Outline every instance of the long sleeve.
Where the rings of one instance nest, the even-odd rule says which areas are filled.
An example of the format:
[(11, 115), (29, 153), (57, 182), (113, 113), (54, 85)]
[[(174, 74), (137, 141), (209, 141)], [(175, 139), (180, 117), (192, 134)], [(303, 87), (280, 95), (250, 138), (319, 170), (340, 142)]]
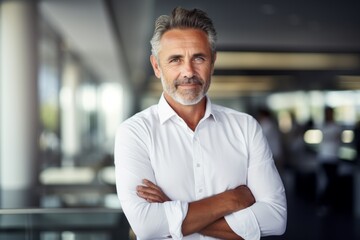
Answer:
[(284, 188), (280, 177), (277, 173), (276, 165), (272, 162), (268, 162), (249, 170), (249, 187), (252, 191), (257, 202), (252, 206), (250, 208), (254, 214), (258, 222), (261, 233), (261, 236), (278, 235), (283, 234), (286, 228), (287, 216), (287, 206)]
[(227, 216), (225, 218), (232, 229), (239, 235), (246, 239), (260, 239), (260, 236), (279, 235), (283, 234), (285, 230), (287, 216), (285, 192), (280, 178), (276, 173), (275, 175), (276, 169), (274, 162), (263, 163), (261, 166), (254, 166), (253, 169), (249, 169), (249, 179), (248, 186), (251, 190), (256, 200), (255, 204), (248, 208), (234, 213)]
[(142, 128), (137, 125), (136, 129), (130, 125), (122, 124), (119, 128), (117, 132), (115, 144), (115, 158), (116, 180), (117, 191), (121, 206), (132, 228), (139, 239), (158, 239), (167, 238), (171, 235), (173, 239), (179, 239), (182, 237), (181, 230), (181, 224), (187, 213), (187, 203), (179, 201), (172, 201), (164, 203), (149, 203), (136, 195), (136, 186), (140, 185), (144, 178), (148, 179), (156, 183), (154, 174), (148, 154), (148, 139), (145, 132), (142, 132)]
[(249, 163), (247, 181), (247, 185), (251, 190), (256, 200), (256, 203), (250, 207), (241, 211), (236, 212), (225, 217), (230, 227), (239, 235), (246, 239), (259, 239), (263, 236), (274, 235), (279, 235), (283, 234), (286, 228), (287, 214), (287, 207), (284, 187), (273, 160), (272, 155), (266, 140), (258, 124), (255, 124), (253, 129), (249, 129)]
[[(224, 216), (230, 227), (239, 235), (247, 239), (258, 239), (262, 236), (281, 233), (284, 229), (286, 224), (286, 205), (284, 188), (275, 167), (269, 147), (263, 135), (260, 127), (253, 118), (248, 115), (225, 108), (208, 104), (208, 112), (194, 132), (189, 130), (187, 126), (166, 103), (163, 97), (158, 104), (134, 116), (120, 125), (116, 135), (115, 148), (115, 161), (117, 193), (123, 210), (132, 228), (139, 239), (162, 239), (170, 237), (174, 239), (213, 239), (196, 233), (183, 237), (181, 231), (181, 227), (188, 210), (188, 203), (218, 194), (244, 184), (248, 185), (256, 199), (256, 203), (249, 208)], [(136, 187), (141, 184), (143, 179), (147, 179), (158, 185), (169, 198), (175, 200), (164, 203), (149, 203), (136, 195)]]

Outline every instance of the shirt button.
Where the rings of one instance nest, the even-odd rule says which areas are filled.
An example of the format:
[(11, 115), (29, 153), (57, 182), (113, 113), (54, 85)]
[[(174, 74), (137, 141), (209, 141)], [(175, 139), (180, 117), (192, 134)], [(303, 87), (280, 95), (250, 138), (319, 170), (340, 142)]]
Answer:
[(201, 193), (202, 193), (203, 189), (199, 189), (198, 192)]
[(200, 167), (201, 166), (198, 162), (196, 165), (196, 167)]

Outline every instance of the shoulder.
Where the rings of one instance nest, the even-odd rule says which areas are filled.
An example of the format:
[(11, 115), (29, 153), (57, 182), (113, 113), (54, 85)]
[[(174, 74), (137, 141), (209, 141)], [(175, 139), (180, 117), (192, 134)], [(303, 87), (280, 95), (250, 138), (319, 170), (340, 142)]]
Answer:
[(241, 135), (245, 138), (251, 138), (255, 135), (262, 131), (260, 126), (256, 119), (248, 113), (242, 112), (227, 107), (216, 105), (212, 105), (212, 112), (216, 121), (221, 128), (229, 133), (233, 132), (234, 134)]
[(245, 123), (256, 124), (257, 122), (254, 117), (247, 113), (238, 111), (230, 108), (214, 104), (212, 106), (212, 110), (215, 117), (221, 121), (224, 120), (234, 120), (238, 122), (243, 124)]
[(157, 109), (157, 105), (154, 105), (142, 111), (137, 113), (124, 121), (119, 125), (117, 132), (126, 132), (130, 131), (136, 133), (140, 133), (148, 130), (153, 125), (157, 122), (159, 122), (158, 112)]

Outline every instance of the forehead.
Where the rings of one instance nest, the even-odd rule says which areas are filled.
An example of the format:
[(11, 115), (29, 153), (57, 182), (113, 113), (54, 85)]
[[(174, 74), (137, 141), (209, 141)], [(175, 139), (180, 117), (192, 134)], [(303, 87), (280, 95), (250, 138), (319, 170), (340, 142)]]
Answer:
[(200, 51), (206, 53), (210, 53), (210, 46), (207, 35), (204, 31), (196, 29), (173, 29), (164, 33), (160, 41), (160, 52), (169, 52), (185, 50), (189, 50)]

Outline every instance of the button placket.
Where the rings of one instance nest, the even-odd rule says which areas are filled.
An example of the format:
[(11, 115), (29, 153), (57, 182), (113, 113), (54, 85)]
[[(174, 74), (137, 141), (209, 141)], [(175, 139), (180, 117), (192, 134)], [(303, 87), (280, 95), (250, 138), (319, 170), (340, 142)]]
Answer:
[(204, 177), (203, 164), (202, 166), (203, 161), (202, 156), (201, 145), (199, 139), (195, 136), (194, 135), (193, 142), (193, 151), (194, 155), (193, 162), (194, 173), (195, 183), (195, 191), (196, 197), (197, 199), (201, 199), (203, 198), (205, 193)]

